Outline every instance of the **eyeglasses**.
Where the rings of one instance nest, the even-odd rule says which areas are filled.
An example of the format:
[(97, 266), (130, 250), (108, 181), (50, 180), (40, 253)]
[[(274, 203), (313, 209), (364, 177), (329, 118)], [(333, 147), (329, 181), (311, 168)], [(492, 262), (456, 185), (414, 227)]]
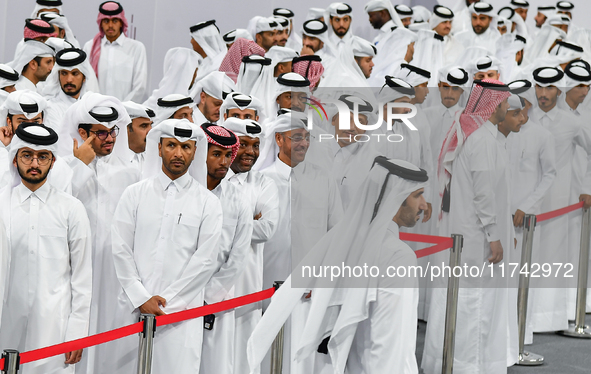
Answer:
[(118, 126), (114, 126), (111, 130), (105, 131), (106, 130), (92, 131), (88, 130), (88, 132), (94, 133), (98, 139), (102, 140), (106, 140), (109, 135), (113, 138), (117, 137), (119, 132), (119, 128)]
[(35, 157), (32, 153), (27, 152), (23, 152), (19, 157), (19, 158), (23, 164), (28, 166), (31, 165), (34, 159), (37, 159), (38, 165), (42, 166), (46, 166), (47, 165), (52, 161), (53, 157), (51, 154), (41, 154)]
[(299, 143), (305, 140), (306, 142), (310, 143), (310, 139), (311, 139), (310, 135), (306, 135), (305, 137), (301, 135), (295, 135), (291, 137), (289, 136), (287, 136), (291, 141), (295, 143)]

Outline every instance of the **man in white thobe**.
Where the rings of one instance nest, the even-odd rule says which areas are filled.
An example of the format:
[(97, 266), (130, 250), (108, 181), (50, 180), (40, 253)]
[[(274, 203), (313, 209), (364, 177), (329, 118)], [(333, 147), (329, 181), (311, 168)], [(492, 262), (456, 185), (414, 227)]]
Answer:
[(469, 6), (471, 17), (471, 27), (454, 35), (456, 39), (465, 48), (477, 46), (485, 48), (493, 55), (496, 53), (496, 41), (502, 36), (496, 27), (494, 27), (496, 14), (494, 13), (492, 5), (484, 2), (476, 2)]
[[(114, 211), (123, 191), (130, 185), (139, 181), (139, 171), (129, 164), (127, 159), (128, 153), (127, 125), (131, 122), (130, 118), (121, 102), (114, 97), (88, 92), (65, 112), (62, 132), (70, 145), (74, 143), (72, 154), (65, 157), (74, 172), (72, 187), (73, 196), (81, 200), (86, 208), (91, 223), (93, 246), (93, 295), (91, 309), (90, 333), (94, 334), (114, 329), (117, 300), (117, 291), (121, 288), (115, 273), (111, 251), (111, 233), (110, 228)], [(87, 365), (86, 371), (90, 373), (94, 370), (101, 372), (110, 358), (107, 352), (108, 345), (100, 345), (89, 349), (85, 365), (80, 365), (82, 370)]]
[[(222, 127), (211, 124), (203, 124), (201, 127), (205, 133), (208, 141), (207, 170), (207, 188), (218, 197), (222, 206), (223, 220), (222, 234), (219, 242), (218, 265), (215, 273), (205, 288), (205, 303), (210, 304), (220, 302), (234, 297), (234, 290), (244, 270), (249, 252), (253, 226), (250, 204), (245, 200), (245, 196), (240, 189), (225, 178), (230, 166), (237, 154), (240, 143), (238, 137), (233, 133)], [(223, 374), (232, 374), (234, 370), (235, 332), (235, 312), (233, 309), (206, 316), (206, 323), (203, 335), (203, 351), (201, 365), (202, 373), (213, 372)]]
[(220, 108), (226, 96), (236, 89), (234, 82), (225, 73), (218, 71), (213, 71), (199, 81), (195, 83), (190, 93), (190, 98), (191, 96), (197, 105), (197, 109), (193, 111), (193, 122), (200, 125), (206, 122), (215, 123), (220, 119)]
[[(232, 131), (240, 138), (240, 147), (227, 175), (228, 181), (239, 189), (250, 203), (250, 212), (253, 222), (253, 229), (249, 253), (246, 261), (245, 268), (236, 284), (234, 291), (235, 298), (263, 290), (263, 257), (264, 245), (275, 233), (279, 217), (279, 199), (276, 185), (274, 181), (260, 172), (251, 170), (259, 155), (260, 139), (263, 134), (261, 126), (253, 120), (237, 118), (233, 115), (244, 115), (256, 116), (254, 109), (231, 108), (231, 117), (224, 121), (223, 126)], [(235, 346), (234, 361), (235, 373), (244, 369), (248, 364), (246, 352), (246, 346), (248, 339), (262, 315), (262, 301), (238, 308), (235, 312)], [(242, 102), (243, 106), (249, 105)]]
[(143, 105), (128, 101), (122, 103), (130, 117), (132, 121), (127, 125), (128, 143), (129, 150), (127, 159), (141, 174), (145, 158), (146, 140), (147, 135), (151, 129), (153, 124), (153, 119), (155, 116), (155, 112), (151, 109)]
[(52, 47), (42, 42), (35, 40), (28, 40), (23, 43), (23, 47), (19, 50), (13, 61), (7, 64), (21, 74), (21, 75), (15, 87), (18, 90), (29, 89), (27, 90), (37, 91), (37, 84), (46, 80), (51, 73), (54, 63), (55, 52)]
[[(137, 321), (140, 312), (159, 316), (198, 307), (203, 305), (205, 287), (218, 267), (219, 243), (222, 227), (222, 209), (218, 199), (193, 177), (198, 175), (194, 169), (202, 166), (194, 163), (195, 154), (205, 149), (197, 149), (197, 144), (205, 136), (200, 129), (185, 119), (181, 120), (170, 119), (163, 122), (148, 134), (147, 157), (154, 175), (126, 189), (122, 196), (112, 220), (113, 254), (117, 275), (122, 288), (119, 298), (118, 312), (120, 323), (127, 324)], [(170, 325), (158, 327), (155, 334), (152, 368), (153, 373), (167, 373), (173, 371), (180, 374), (199, 373), (204, 322), (202, 317)], [(134, 370), (137, 356), (137, 337), (118, 342), (121, 348), (114, 352), (110, 362), (111, 372), (128, 373)], [(158, 153), (162, 161), (158, 164)]]
[(140, 42), (127, 37), (128, 22), (121, 4), (113, 1), (100, 4), (97, 20), (99, 31), (92, 40), (88, 41), (83, 47), (97, 76), (101, 93), (113, 96), (122, 101), (128, 101), (143, 102), (146, 98), (147, 81), (148, 77), (146, 51), (144, 45)]
[[(10, 153), (12, 183), (0, 192), (0, 198), (6, 206), (1, 213), (6, 229), (11, 260), (0, 331), (0, 349), (16, 349), (21, 352), (28, 351), (85, 337), (88, 333), (90, 305), (92, 293), (91, 236), (88, 218), (81, 202), (47, 183), (47, 178), (55, 160), (53, 154), (56, 150), (57, 134), (51, 129), (39, 124), (26, 123), (16, 129)], [(22, 367), (22, 372), (28, 374), (55, 373), (74, 373), (74, 364), (80, 361), (82, 349), (61, 355), (30, 363)]]
[(16, 90), (15, 85), (19, 79), (19, 73), (11, 67), (5, 64), (0, 64), (0, 105), (3, 104), (8, 94)]
[[(479, 278), (463, 277), (460, 281), (458, 304), (458, 324), (454, 362), (454, 373), (503, 373), (507, 371), (508, 317), (508, 278), (501, 278), (499, 265), (508, 251), (514, 248), (514, 234), (510, 220), (509, 167), (506, 147), (506, 136), (497, 129), (497, 124), (504, 120), (509, 106), (507, 99), (510, 95), (507, 87), (498, 81), (486, 80), (475, 85), (472, 91), (465, 110), (459, 120), (462, 133), (466, 133), (465, 127), (477, 128), (452, 151), (449, 134), (446, 140), (446, 151), (440, 158), (456, 155), (451, 166), (451, 179), (449, 212), (450, 232), (445, 234), (458, 233), (463, 235), (464, 243), (461, 262), (470, 266), (493, 268), (496, 274), (492, 275), (490, 270)], [(432, 294), (422, 365), (426, 374), (439, 372), (442, 359), (446, 296), (446, 288), (435, 288)], [(485, 96), (489, 99), (481, 100)]]
[(371, 0), (366, 4), (364, 9), (369, 17), (369, 21), (373, 28), (379, 30), (379, 34), (372, 40), (373, 44), (377, 46), (383, 38), (391, 32), (394, 27), (404, 27), (390, 0)]
[(217, 71), (228, 50), (225, 43), (215, 22), (215, 20), (210, 20), (190, 27), (191, 39), (191, 43), (193, 50), (199, 54), (203, 59), (198, 68), (196, 77), (196, 81), (199, 81), (213, 71)]

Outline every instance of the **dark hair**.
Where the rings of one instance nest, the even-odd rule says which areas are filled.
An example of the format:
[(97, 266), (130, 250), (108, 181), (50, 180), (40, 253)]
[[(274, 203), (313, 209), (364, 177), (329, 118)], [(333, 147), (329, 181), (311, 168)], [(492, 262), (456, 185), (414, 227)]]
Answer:
[(127, 126), (128, 131), (130, 132), (134, 132), (132, 125), (133, 125), (133, 122), (130, 122)]
[(92, 127), (92, 124), (79, 124), (78, 127), (80, 129), (82, 129), (86, 131), (87, 135), (90, 135), (90, 131)]
[[(32, 61), (36, 61), (39, 66), (43, 57), (38, 56), (31, 60)], [(21, 75), (25, 73), (27, 70), (29, 66), (30, 62), (24, 66), (22, 70)]]

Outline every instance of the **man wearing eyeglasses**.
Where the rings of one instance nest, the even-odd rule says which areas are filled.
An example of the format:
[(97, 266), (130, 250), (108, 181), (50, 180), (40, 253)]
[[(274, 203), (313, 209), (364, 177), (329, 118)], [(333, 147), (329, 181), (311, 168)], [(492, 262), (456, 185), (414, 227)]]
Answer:
[[(4, 204), (0, 216), (6, 228), (10, 257), (10, 271), (8, 276), (0, 281), (6, 286), (0, 333), (0, 349), (16, 349), (21, 352), (82, 338), (88, 335), (89, 314), (92, 292), (92, 275), (91, 232), (87, 215), (81, 202), (47, 183), (47, 178), (54, 165), (58, 136), (52, 129), (40, 124), (25, 122), (16, 129), (9, 156), (12, 161), (10, 169), (11, 182), (9, 186), (0, 191), (0, 200)], [(82, 358), (82, 350), (76, 350), (65, 354), (27, 364), (26, 372), (31, 374), (52, 373), (74, 373), (74, 365)]]
[[(93, 290), (89, 333), (93, 334), (114, 328), (117, 297), (120, 285), (115, 273), (111, 251), (111, 222), (117, 203), (125, 188), (139, 181), (139, 170), (129, 163), (128, 134), (126, 128), (131, 120), (122, 103), (114, 97), (88, 92), (65, 112), (62, 128), (74, 140), (64, 140), (73, 143), (73, 153), (69, 158), (70, 165), (74, 170), (73, 195), (82, 201), (87, 210), (92, 229), (93, 249)], [(88, 349), (87, 362), (82, 361), (81, 366), (86, 368), (87, 372), (92, 372), (93, 365), (96, 372), (100, 372), (109, 358), (104, 346)]]

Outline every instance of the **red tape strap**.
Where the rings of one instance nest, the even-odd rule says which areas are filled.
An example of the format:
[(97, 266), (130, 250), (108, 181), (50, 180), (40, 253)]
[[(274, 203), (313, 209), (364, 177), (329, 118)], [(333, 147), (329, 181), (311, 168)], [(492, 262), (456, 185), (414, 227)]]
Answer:
[(445, 237), (428, 235), (417, 234), (401, 232), (400, 237), (401, 240), (417, 242), (426, 243), (431, 243), (436, 245), (419, 250), (415, 251), (416, 258), (421, 258), (447, 249), (453, 247), (453, 239), (449, 237)]
[(255, 293), (235, 298), (217, 303), (166, 315), (156, 317), (156, 326), (162, 326), (208, 315), (250, 304), (270, 298), (274, 294), (275, 290), (273, 287), (268, 289)]
[[(86, 348), (119, 339), (142, 332), (144, 324), (142, 321), (134, 324), (83, 338), (35, 350), (21, 353), (20, 356), (20, 363), (23, 364)], [(259, 292), (235, 298), (218, 303), (157, 317), (157, 326), (162, 326), (219, 312), (260, 301), (271, 297), (275, 291), (274, 287)], [(4, 367), (4, 359), (0, 359), (0, 368)]]
[(430, 247), (415, 251), (415, 255), (419, 258), (425, 257), (433, 254), (450, 248), (453, 247), (453, 239), (451, 238), (447, 238), (447, 240)]
[(545, 213), (537, 215), (536, 218), (538, 223), (563, 215), (581, 208), (582, 208), (584, 204), (581, 200), (581, 202), (559, 209)]

